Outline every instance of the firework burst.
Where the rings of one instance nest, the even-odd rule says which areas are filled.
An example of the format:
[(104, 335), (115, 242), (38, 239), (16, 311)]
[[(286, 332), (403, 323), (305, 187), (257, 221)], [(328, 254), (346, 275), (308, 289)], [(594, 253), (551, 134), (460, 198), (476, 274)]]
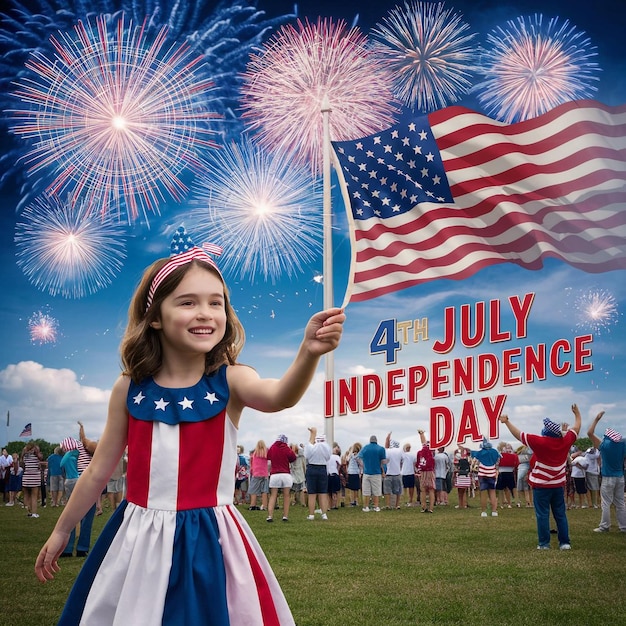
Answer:
[(41, 311), (37, 311), (28, 319), (28, 325), (31, 343), (42, 345), (45, 344), (53, 344), (57, 342), (59, 326), (57, 320), (47, 313)]
[(411, 109), (426, 112), (435, 110), (455, 102), (470, 90), (472, 71), (477, 59), (472, 44), (475, 34), (469, 33), (469, 27), (459, 14), (444, 8), (444, 3), (404, 2), (404, 8), (396, 7), (372, 31), (374, 42), (373, 49), (387, 64), (393, 75), (395, 96)]
[(123, 0), (124, 11), (131, 11), (137, 24), (149, 14), (149, 28), (153, 29), (164, 24), (168, 29), (168, 36), (178, 41), (185, 41), (196, 51), (202, 54), (214, 83), (213, 100), (219, 104), (219, 110), (226, 112), (224, 119), (217, 124), (224, 138), (238, 137), (242, 130), (242, 124), (237, 114), (242, 78), (251, 50), (260, 48), (270, 31), (274, 31), (296, 15), (291, 14), (265, 19), (265, 12), (258, 9), (256, 0), (224, 0), (208, 12), (206, 3), (193, 0), (163, 0), (155, 2), (151, 0)]
[(573, 303), (577, 328), (584, 331), (592, 331), (595, 335), (600, 335), (604, 332), (610, 332), (611, 327), (617, 324), (619, 320), (619, 313), (617, 303), (613, 295), (609, 292), (605, 290), (592, 290), (587, 292), (581, 293), (576, 296)]
[(562, 24), (555, 18), (544, 20), (541, 14), (528, 18), (520, 17), (515, 21), (509, 21), (506, 28), (497, 28), (488, 35), (480, 70), (486, 79), (473, 87), (479, 100), (489, 114), (507, 123), (529, 119), (542, 114), (567, 101), (590, 97), (596, 89), (593, 82), (598, 80), (599, 65), (591, 59), (597, 55), (596, 49), (583, 32), (578, 30), (566, 20)]
[(97, 214), (85, 211), (83, 203), (73, 206), (68, 202), (62, 202), (55, 197), (41, 197), (26, 208), (16, 227), (17, 263), (33, 285), (54, 296), (59, 295), (68, 298), (80, 298), (87, 294), (92, 294), (109, 285), (120, 270), (126, 254), (122, 226), (110, 219), (101, 219)]
[[(252, 48), (261, 46), (269, 30), (275, 29), (294, 16), (290, 14), (266, 19), (264, 11), (258, 10), (254, 0), (225, 0), (212, 7), (207, 7), (206, 3), (187, 0), (107, 0), (31, 0), (26, 4), (18, 0), (5, 0), (0, 16), (0, 108), (5, 110), (15, 106), (11, 93), (14, 82), (25, 74), (25, 65), (30, 54), (36, 53), (48, 56), (55, 52), (49, 40), (54, 33), (71, 31), (75, 24), (91, 15), (99, 15), (112, 26), (122, 12), (138, 24), (145, 22), (145, 37), (154, 37), (163, 26), (167, 27), (168, 39), (187, 43), (202, 57), (213, 82), (212, 101), (216, 103), (214, 108), (227, 112), (224, 119), (215, 121), (215, 126), (224, 137), (238, 136), (242, 129), (241, 121), (234, 112), (238, 107), (241, 76)], [(0, 156), (0, 166), (3, 170), (0, 184), (15, 180), (21, 182), (24, 171), (15, 163), (23, 153), (23, 147), (14, 141)], [(31, 176), (20, 204), (25, 205), (45, 189), (45, 184)]]
[(194, 204), (203, 208), (194, 211), (194, 231), (207, 240), (221, 245), (225, 252), (220, 259), (223, 269), (238, 276), (254, 278), (257, 273), (274, 281), (283, 274), (290, 276), (302, 271), (306, 264), (320, 254), (322, 233), (321, 190), (306, 168), (294, 166), (292, 156), (276, 153), (270, 154), (247, 141), (240, 144), (232, 144), (212, 154), (208, 165), (209, 174), (198, 179), (194, 195)]
[(14, 133), (33, 142), (26, 159), (32, 172), (52, 171), (54, 178), (46, 190), (48, 194), (71, 194), (73, 202), (83, 199), (90, 211), (97, 207), (103, 215), (125, 206), (128, 221), (134, 221), (141, 212), (147, 221), (149, 212), (157, 212), (165, 197), (180, 200), (188, 191), (183, 174), (201, 170), (200, 151), (215, 145), (208, 138), (212, 131), (208, 122), (216, 116), (205, 109), (211, 84), (203, 74), (200, 57), (192, 57), (187, 45), (166, 47), (166, 28), (151, 42), (147, 40), (141, 27), (126, 26), (122, 17), (115, 29), (109, 32), (105, 18), (98, 17), (95, 25), (79, 22), (74, 33), (61, 33), (51, 39), (56, 51), (54, 58), (35, 53), (27, 65), (34, 78), (20, 80), (16, 94), (27, 107), (12, 111)]
[(285, 151), (295, 148), (295, 157), (302, 163), (308, 164), (316, 174), (320, 170), (322, 161), (323, 127), (322, 104), (326, 96), (332, 110), (329, 117), (331, 137), (335, 140), (349, 139), (367, 135), (387, 127), (393, 123), (396, 109), (393, 96), (391, 75), (382, 59), (368, 49), (366, 38), (357, 28), (348, 29), (343, 21), (320, 20), (315, 25), (308, 22), (285, 26), (271, 38), (260, 52), (252, 55), (243, 78), (242, 95), (243, 117), (263, 148)]

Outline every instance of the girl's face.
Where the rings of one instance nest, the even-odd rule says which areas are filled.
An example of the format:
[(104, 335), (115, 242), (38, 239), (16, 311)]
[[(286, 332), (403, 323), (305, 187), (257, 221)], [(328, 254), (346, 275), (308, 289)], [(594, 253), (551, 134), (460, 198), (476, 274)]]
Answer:
[(164, 350), (172, 349), (179, 352), (205, 354), (211, 351), (224, 337), (226, 326), (225, 295), (222, 281), (212, 272), (197, 266), (192, 266), (174, 291), (163, 300), (158, 317), (150, 326), (161, 331), (161, 340)]

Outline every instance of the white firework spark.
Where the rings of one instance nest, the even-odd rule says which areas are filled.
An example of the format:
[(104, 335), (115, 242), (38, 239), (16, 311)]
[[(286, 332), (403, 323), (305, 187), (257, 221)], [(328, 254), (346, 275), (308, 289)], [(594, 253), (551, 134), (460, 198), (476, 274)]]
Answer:
[(573, 303), (576, 319), (576, 327), (581, 330), (590, 331), (600, 336), (603, 332), (610, 332), (611, 328), (618, 323), (620, 315), (617, 302), (612, 294), (605, 290), (592, 290), (577, 295)]
[(393, 123), (397, 107), (392, 92), (392, 77), (384, 62), (369, 49), (366, 38), (356, 27), (348, 30), (344, 22), (335, 22), (320, 19), (315, 25), (308, 22), (283, 26), (259, 53), (253, 54), (243, 78), (242, 97), (243, 118), (263, 148), (284, 151), (296, 149), (294, 155), (301, 163), (309, 165), (314, 173), (321, 172), (323, 139), (323, 124), (322, 105), (327, 101), (331, 109), (329, 120), (331, 139), (336, 140), (347, 140), (370, 134), (388, 127)]
[(33, 285), (53, 296), (60, 295), (66, 298), (80, 298), (87, 294), (92, 294), (109, 285), (120, 270), (126, 255), (122, 226), (110, 218), (102, 218), (97, 214), (86, 210), (83, 202), (74, 205), (70, 202), (63, 202), (55, 197), (41, 197), (26, 208), (17, 224), (15, 237), (18, 264)]
[(48, 313), (41, 311), (37, 311), (28, 319), (28, 324), (31, 343), (37, 343), (41, 345), (46, 344), (54, 344), (57, 340), (59, 329), (58, 321)]
[(409, 108), (425, 112), (433, 111), (455, 102), (471, 88), (471, 77), (478, 58), (472, 42), (476, 34), (469, 33), (469, 27), (460, 14), (444, 7), (444, 3), (404, 2), (404, 8), (396, 7), (372, 31), (374, 42), (373, 49), (385, 62), (393, 74), (395, 95)]
[(321, 251), (322, 219), (320, 185), (312, 179), (308, 169), (294, 165), (292, 155), (269, 154), (247, 140), (213, 152), (208, 163), (209, 173), (199, 178), (194, 188), (194, 204), (203, 208), (193, 212), (194, 230), (199, 236), (222, 246), (224, 250), (220, 263), (224, 270), (239, 276), (254, 278), (257, 273), (274, 281), (283, 274), (290, 276), (301, 271)]
[(184, 175), (201, 169), (200, 151), (215, 145), (207, 138), (212, 132), (208, 123), (215, 115), (207, 111), (206, 104), (211, 85), (202, 68), (202, 57), (192, 57), (188, 45), (167, 47), (167, 29), (162, 29), (150, 42), (141, 26), (126, 25), (123, 16), (110, 31), (104, 16), (99, 16), (95, 24), (79, 22), (73, 30), (51, 38), (55, 51), (54, 57), (35, 52), (26, 66), (33, 76), (19, 80), (15, 95), (28, 106), (10, 112), (16, 120), (12, 131), (33, 143), (25, 159), (32, 173), (42, 174), (52, 172), (46, 193), (60, 195), (71, 194), (74, 201), (84, 199), (91, 210), (97, 209), (104, 214), (125, 207), (129, 222), (142, 213), (147, 222), (149, 212), (157, 212), (166, 198), (182, 199), (188, 190)]

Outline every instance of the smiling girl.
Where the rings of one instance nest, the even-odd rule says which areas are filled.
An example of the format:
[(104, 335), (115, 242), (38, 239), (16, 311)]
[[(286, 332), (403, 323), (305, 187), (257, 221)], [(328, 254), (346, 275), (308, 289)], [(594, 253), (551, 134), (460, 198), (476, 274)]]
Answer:
[(280, 379), (262, 379), (253, 368), (236, 363), (244, 342), (244, 331), (230, 303), (228, 291), (217, 266), (205, 250), (195, 246), (181, 226), (173, 237), (171, 258), (156, 261), (145, 273), (130, 305), (128, 326), (120, 348), (124, 370), (112, 388), (106, 427), (91, 463), (78, 482), (72, 497), (36, 560), (35, 571), (41, 581), (51, 580), (59, 569), (57, 561), (73, 528), (98, 496), (128, 444), (127, 496), (100, 535), (74, 585), (58, 624), (191, 624), (195, 626), (209, 624), (294, 624), (291, 613), (276, 579), (255, 537), (233, 503), (237, 432), (242, 411), (246, 406), (264, 412), (277, 412), (297, 403), (309, 386), (321, 356), (337, 347), (345, 318), (342, 310), (336, 308), (315, 314), (308, 323), (295, 360)]

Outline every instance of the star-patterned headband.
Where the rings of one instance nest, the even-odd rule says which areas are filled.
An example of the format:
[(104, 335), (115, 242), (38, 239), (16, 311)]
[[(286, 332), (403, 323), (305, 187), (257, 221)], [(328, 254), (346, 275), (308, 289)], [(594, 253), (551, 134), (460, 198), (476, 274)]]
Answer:
[(222, 248), (214, 244), (203, 243), (202, 248), (196, 246), (184, 227), (180, 226), (174, 233), (171, 243), (171, 252), (169, 261), (161, 268), (155, 276), (150, 286), (148, 293), (146, 311), (150, 308), (155, 294), (158, 288), (165, 278), (171, 274), (175, 269), (196, 259), (200, 260), (209, 264), (217, 270), (221, 274), (219, 269), (209, 253), (218, 256), (222, 254)]

